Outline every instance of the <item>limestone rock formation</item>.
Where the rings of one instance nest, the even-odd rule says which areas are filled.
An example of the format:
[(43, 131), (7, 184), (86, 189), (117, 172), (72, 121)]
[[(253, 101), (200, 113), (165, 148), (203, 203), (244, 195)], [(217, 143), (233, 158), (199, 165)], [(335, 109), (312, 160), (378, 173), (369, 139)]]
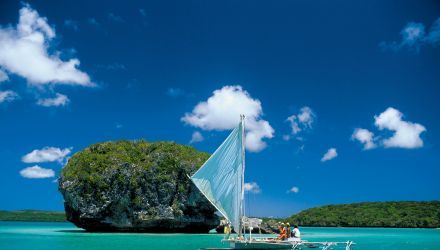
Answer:
[(64, 198), (64, 203), (67, 219), (79, 227), (92, 231), (125, 231), (148, 232), (172, 232), (205, 233), (219, 225), (219, 218), (215, 213), (215, 209), (196, 188), (189, 179), (187, 175), (194, 173), (210, 156), (206, 153), (201, 153), (191, 147), (169, 142), (119, 141), (95, 144), (73, 155), (63, 169), (59, 181), (59, 189)]

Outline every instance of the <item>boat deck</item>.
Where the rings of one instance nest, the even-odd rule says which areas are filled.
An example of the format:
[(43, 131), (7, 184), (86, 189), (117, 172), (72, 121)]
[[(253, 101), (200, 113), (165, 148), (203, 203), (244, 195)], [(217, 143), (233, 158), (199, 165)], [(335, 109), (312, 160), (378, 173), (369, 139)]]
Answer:
[(351, 241), (343, 242), (312, 242), (303, 240), (291, 241), (282, 241), (276, 240), (269, 238), (253, 238), (250, 240), (239, 240), (235, 239), (223, 240), (223, 242), (227, 242), (231, 244), (229, 248), (203, 248), (203, 250), (220, 250), (243, 249), (259, 250), (278, 249), (298, 249), (296, 250), (305, 249), (319, 249), (323, 250), (336, 249), (340, 249), (351, 250), (351, 247), (355, 244)]

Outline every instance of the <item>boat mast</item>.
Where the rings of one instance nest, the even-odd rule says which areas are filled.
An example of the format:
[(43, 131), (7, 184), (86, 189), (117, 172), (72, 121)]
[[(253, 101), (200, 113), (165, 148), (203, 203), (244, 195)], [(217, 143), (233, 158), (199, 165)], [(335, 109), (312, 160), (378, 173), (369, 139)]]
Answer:
[(242, 168), (243, 170), (241, 182), (241, 190), (240, 213), (240, 221), (239, 226), (240, 226), (238, 234), (239, 237), (242, 236), (243, 225), (244, 207), (244, 183), (245, 163), (245, 116), (244, 114), (240, 115), (240, 116), (242, 131)]

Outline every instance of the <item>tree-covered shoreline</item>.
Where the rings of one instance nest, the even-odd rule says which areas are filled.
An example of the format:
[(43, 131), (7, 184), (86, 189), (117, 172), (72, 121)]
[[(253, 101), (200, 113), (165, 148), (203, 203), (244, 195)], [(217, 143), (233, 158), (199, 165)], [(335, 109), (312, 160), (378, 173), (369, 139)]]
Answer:
[(381, 227), (404, 228), (440, 228), (440, 201), (400, 201), (398, 202), (365, 202), (348, 204), (330, 205), (317, 207), (304, 210), (286, 219), (292, 224), (297, 224), (303, 226), (336, 227)]
[[(284, 219), (280, 219), (263, 218), (265, 225), (276, 230), (278, 222), (288, 222), (293, 225), (321, 227), (379, 227), (402, 228), (440, 228), (440, 201), (402, 201), (398, 202), (368, 202), (322, 206), (304, 210), (296, 214)], [(30, 210), (23, 210), (21, 211), (0, 211), (0, 221), (35, 221), (58, 222), (66, 222), (65, 212), (57, 212)]]
[(20, 210), (16, 211), (0, 211), (0, 221), (18, 221), (39, 222), (66, 222), (66, 216), (64, 212), (45, 211), (33, 210)]

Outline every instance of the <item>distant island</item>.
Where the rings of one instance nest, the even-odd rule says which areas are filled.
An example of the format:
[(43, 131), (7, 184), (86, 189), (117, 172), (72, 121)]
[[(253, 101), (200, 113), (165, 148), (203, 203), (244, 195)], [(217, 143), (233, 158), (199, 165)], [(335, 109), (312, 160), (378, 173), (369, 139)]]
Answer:
[[(263, 219), (263, 232), (277, 232), (277, 224), (282, 221), (287, 222), (293, 225), (327, 227), (386, 227), (409, 228), (440, 228), (440, 201), (419, 202), (411, 201), (403, 201), (399, 202), (369, 202), (335, 205), (330, 205), (307, 209), (290, 217), (283, 219), (275, 219), (267, 218)], [(0, 221), (39, 221), (62, 222), (66, 221), (66, 216), (64, 212), (55, 212), (28, 210), (22, 211), (0, 211)], [(217, 231), (222, 232), (222, 230)]]
[(286, 219), (289, 223), (305, 226), (336, 227), (386, 227), (409, 228), (440, 228), (440, 201), (400, 201), (398, 202), (366, 202), (349, 204), (331, 205), (307, 209)]
[(34, 222), (32, 221), (39, 222), (65, 222), (66, 220), (66, 216), (64, 212), (41, 211), (35, 210), (20, 210), (18, 211), (0, 211), (0, 221), (27, 221)]

